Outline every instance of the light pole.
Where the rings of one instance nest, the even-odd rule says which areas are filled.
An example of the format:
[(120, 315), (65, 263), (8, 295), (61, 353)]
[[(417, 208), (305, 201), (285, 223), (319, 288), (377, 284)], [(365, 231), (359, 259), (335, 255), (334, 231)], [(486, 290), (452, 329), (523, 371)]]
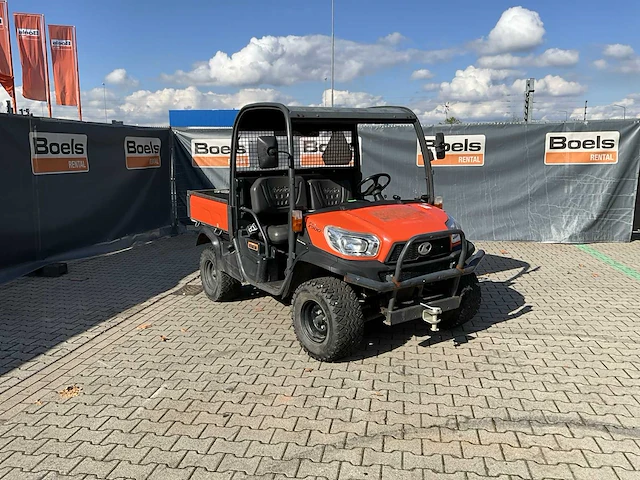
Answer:
[(335, 106), (334, 105), (334, 69), (335, 59), (334, 61), (335, 53), (335, 47), (334, 24), (334, 0), (332, 0), (331, 5), (332, 10), (331, 11), (331, 22), (332, 26), (331, 41), (331, 107)]
[(585, 100), (584, 113), (583, 121), (587, 122), (586, 121), (587, 119), (587, 102), (589, 101)]
[(104, 102), (104, 107), (105, 123), (108, 123), (107, 115), (107, 111), (106, 92), (106, 87), (104, 81), (102, 84), (103, 88)]
[(622, 105), (614, 104), (612, 104), (612, 106), (622, 108), (623, 110), (623, 120), (626, 119), (626, 107)]
[(565, 123), (568, 119), (568, 111), (560, 110), (559, 111), (559, 112), (564, 113), (565, 113)]

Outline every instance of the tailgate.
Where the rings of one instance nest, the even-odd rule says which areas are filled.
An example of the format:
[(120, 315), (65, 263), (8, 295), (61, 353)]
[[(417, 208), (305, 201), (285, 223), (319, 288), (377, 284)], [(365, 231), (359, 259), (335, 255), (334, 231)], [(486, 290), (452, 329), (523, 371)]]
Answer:
[(228, 206), (227, 199), (223, 197), (217, 197), (205, 192), (197, 191), (187, 191), (188, 209), (188, 213), (191, 220), (197, 222), (213, 227), (219, 228), (225, 231), (229, 230), (228, 211)]

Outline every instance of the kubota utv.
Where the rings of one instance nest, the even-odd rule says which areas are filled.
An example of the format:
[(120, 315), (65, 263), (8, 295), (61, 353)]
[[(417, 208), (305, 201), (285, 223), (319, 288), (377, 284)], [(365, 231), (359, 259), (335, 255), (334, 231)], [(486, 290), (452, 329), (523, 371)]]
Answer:
[[(290, 107), (272, 102), (247, 105), (239, 111), (233, 127), (228, 190), (196, 190), (188, 192), (189, 217), (200, 227), (197, 244), (206, 244), (200, 259), (200, 275), (206, 295), (213, 301), (236, 300), (242, 283), (248, 283), (285, 302), (290, 302), (295, 335), (310, 357), (323, 361), (335, 361), (351, 353), (362, 339), (365, 321), (380, 319), (390, 326), (421, 318), (435, 330), (458, 326), (474, 317), (481, 303), (481, 289), (474, 271), (485, 254), (466, 239), (459, 225), (435, 201), (432, 168), (433, 153), (427, 146), (420, 122), (412, 111), (404, 107), (337, 108)], [(425, 192), (416, 198), (385, 197), (384, 191), (393, 179), (384, 171), (362, 179), (360, 129), (373, 127), (403, 132), (401, 141), (406, 142), (407, 131), (424, 158)], [(443, 158), (445, 149), (443, 134), (436, 134), (436, 158)]]

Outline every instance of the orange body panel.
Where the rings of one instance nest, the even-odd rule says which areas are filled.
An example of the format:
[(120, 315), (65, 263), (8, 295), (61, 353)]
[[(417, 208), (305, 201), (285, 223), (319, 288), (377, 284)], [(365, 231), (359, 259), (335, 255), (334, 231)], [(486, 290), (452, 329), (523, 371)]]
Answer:
[[(317, 247), (339, 257), (351, 260), (377, 260), (382, 262), (387, 257), (393, 244), (397, 242), (406, 241), (416, 235), (446, 230), (447, 214), (441, 209), (425, 204), (411, 204), (381, 205), (349, 210), (312, 214), (305, 218), (306, 227), (312, 243)], [(324, 235), (324, 228), (329, 225), (339, 227), (353, 232), (374, 234), (380, 239), (381, 243), (377, 257), (359, 257), (345, 256), (332, 249), (327, 242)]]
[(190, 216), (192, 220), (201, 222), (203, 224), (219, 228), (228, 232), (229, 228), (228, 215), (227, 209), (228, 205), (226, 202), (219, 201), (191, 194), (189, 198)]

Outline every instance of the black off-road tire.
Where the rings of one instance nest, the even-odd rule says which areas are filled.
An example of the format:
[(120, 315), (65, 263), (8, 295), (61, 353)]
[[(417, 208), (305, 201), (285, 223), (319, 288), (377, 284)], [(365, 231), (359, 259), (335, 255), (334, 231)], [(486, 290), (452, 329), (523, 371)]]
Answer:
[[(338, 360), (348, 355), (359, 346), (363, 337), (364, 327), (364, 320), (361, 307), (354, 291), (348, 284), (336, 278), (330, 277), (322, 277), (304, 282), (295, 291), (292, 300), (292, 321), (297, 338), (304, 349), (312, 358), (325, 362), (330, 362)], [(322, 330), (309, 325), (309, 310), (318, 312), (317, 307), (321, 307), (326, 328), (325, 336), (322, 340)]]
[(220, 270), (217, 257), (216, 252), (212, 245), (207, 245), (202, 251), (200, 259), (200, 272), (203, 289), (206, 295), (210, 300), (218, 302), (230, 301), (235, 299), (239, 296), (241, 288), (241, 283), (226, 273)]
[(459, 284), (458, 293), (462, 298), (460, 308), (442, 313), (442, 319), (438, 327), (443, 330), (449, 330), (458, 327), (471, 320), (477, 313), (481, 304), (481, 288), (477, 277), (475, 273), (471, 273), (462, 277)]

